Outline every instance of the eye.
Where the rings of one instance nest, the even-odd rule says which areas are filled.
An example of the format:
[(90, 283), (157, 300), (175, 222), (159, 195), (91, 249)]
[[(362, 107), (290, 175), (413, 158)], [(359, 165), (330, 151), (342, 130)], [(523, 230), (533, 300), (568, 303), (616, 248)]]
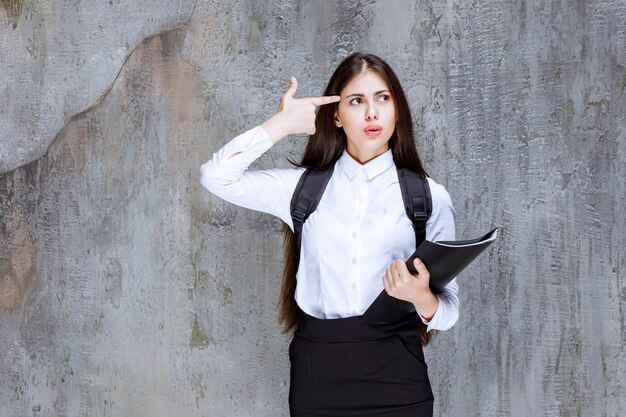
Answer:
[(362, 100), (360, 97), (356, 97), (356, 98), (351, 99), (349, 103), (352, 104), (358, 104), (363, 101)]
[(380, 95), (379, 98), (380, 101), (388, 101), (390, 100), (390, 96), (386, 94), (382, 94), (384, 95)]

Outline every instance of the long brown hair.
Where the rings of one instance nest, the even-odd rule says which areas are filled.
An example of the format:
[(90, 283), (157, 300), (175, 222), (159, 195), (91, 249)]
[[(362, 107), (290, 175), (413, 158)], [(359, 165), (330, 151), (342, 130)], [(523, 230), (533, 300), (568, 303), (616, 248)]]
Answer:
[[(323, 96), (339, 95), (342, 89), (356, 76), (368, 70), (377, 72), (387, 83), (394, 101), (397, 119), (395, 130), (389, 141), (389, 146), (392, 152), (394, 162), (397, 167), (408, 168), (422, 176), (427, 176), (419, 157), (414, 137), (412, 116), (407, 100), (397, 76), (386, 62), (375, 55), (357, 52), (350, 55), (341, 62), (331, 77), (324, 91)], [(335, 163), (342, 154), (347, 145), (347, 139), (343, 128), (335, 127), (334, 116), (339, 103), (331, 103), (318, 108), (315, 121), (316, 133), (310, 135), (301, 162), (289, 161), (296, 166), (307, 168), (321, 168)], [(294, 331), (297, 325), (298, 307), (295, 300), (296, 278), (299, 262), (299, 254), (295, 237), (290, 227), (285, 223), (283, 227), (285, 255), (285, 264), (279, 304), (279, 320), (283, 324), (285, 332)], [(426, 326), (417, 319), (423, 346), (428, 343), (430, 336), (426, 331)]]

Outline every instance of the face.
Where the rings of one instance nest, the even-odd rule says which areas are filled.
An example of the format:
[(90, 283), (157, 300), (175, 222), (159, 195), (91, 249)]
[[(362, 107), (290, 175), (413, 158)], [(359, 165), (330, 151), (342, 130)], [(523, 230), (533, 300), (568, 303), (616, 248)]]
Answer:
[(347, 138), (347, 152), (359, 162), (364, 163), (389, 150), (388, 142), (395, 129), (396, 116), (395, 105), (387, 84), (383, 78), (375, 71), (369, 70), (354, 77), (340, 92), (341, 99), (335, 114), (335, 125), (343, 128)]

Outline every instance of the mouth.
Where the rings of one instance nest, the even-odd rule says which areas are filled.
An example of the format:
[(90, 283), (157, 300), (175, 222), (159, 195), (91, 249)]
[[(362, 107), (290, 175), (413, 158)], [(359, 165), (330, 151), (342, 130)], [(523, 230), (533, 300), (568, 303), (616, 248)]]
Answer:
[(372, 125), (365, 128), (364, 127), (364, 132), (369, 136), (377, 136), (381, 133), (382, 129), (382, 127), (377, 125)]

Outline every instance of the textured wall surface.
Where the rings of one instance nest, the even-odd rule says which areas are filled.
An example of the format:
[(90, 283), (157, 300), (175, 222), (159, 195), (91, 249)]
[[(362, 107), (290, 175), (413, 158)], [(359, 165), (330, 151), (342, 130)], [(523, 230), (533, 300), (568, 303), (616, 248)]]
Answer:
[[(0, 247), (0, 416), (287, 416), (288, 373), (287, 336), (280, 333), (275, 310), (282, 268), (282, 236), (277, 218), (235, 207), (210, 195), (198, 182), (198, 167), (230, 138), (262, 122), (274, 112), (292, 74), (300, 80), (297, 96), (319, 95), (338, 61), (354, 50), (370, 51), (386, 58), (398, 73), (412, 106), (421, 154), (432, 178), (448, 187), (457, 211), (457, 237), (473, 237), (498, 224), (502, 229), (501, 240), (460, 276), (461, 317), (453, 329), (439, 333), (425, 351), (436, 398), (436, 416), (626, 416), (626, 202), (626, 29), (626, 2), (618, 0), (579, 2), (354, 1), (332, 2), (305, 1), (119, 2), (0, 1), (0, 83), (5, 98), (0, 107)], [(287, 167), (286, 156), (297, 157), (303, 149), (304, 137), (289, 137), (264, 154), (252, 168)]]
[(164, 28), (188, 21), (195, 5), (194, 0), (166, 1), (134, 0), (83, 1), (75, 0), (40, 1), (0, 0), (0, 89), (3, 99), (0, 103), (0, 173), (15, 168), (42, 156), (63, 126), (67, 124), (72, 116), (98, 103), (113, 83), (131, 52), (144, 38)]

